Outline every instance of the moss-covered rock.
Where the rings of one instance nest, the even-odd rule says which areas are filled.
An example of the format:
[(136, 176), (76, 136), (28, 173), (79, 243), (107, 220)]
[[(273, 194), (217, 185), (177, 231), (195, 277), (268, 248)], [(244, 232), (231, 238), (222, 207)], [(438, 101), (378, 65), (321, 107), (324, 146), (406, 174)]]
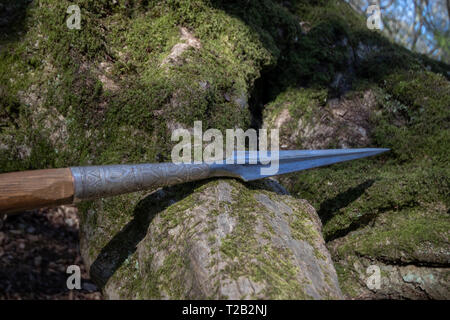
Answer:
[[(375, 263), (373, 259), (364, 257), (349, 256), (345, 261), (340, 261), (336, 266), (342, 288), (347, 295), (358, 299), (434, 299), (443, 300), (447, 299), (450, 291), (449, 284), (449, 277), (450, 273), (447, 267), (436, 266), (404, 265), (399, 265), (377, 261)], [(380, 275), (379, 287), (374, 283), (376, 275)]]
[[(366, 90), (344, 96), (335, 106), (331, 100), (322, 107), (314, 97), (304, 104), (288, 99), (283, 102), (284, 110), (288, 110), (292, 127), (283, 126), (285, 143), (292, 148), (310, 147), (309, 143), (316, 147), (339, 147), (343, 146), (360, 147), (375, 146), (392, 148), (389, 155), (320, 169), (281, 179), (291, 192), (312, 202), (315, 206), (324, 224), (324, 236), (330, 243), (344, 292), (350, 296), (388, 298), (447, 298), (450, 293), (447, 285), (450, 244), (448, 218), (449, 178), (447, 147), (450, 143), (449, 127), (445, 124), (449, 117), (450, 93), (450, 83), (441, 76), (428, 72), (405, 72), (388, 77), (384, 86), (375, 87), (376, 101), (370, 109), (362, 102), (355, 117), (350, 101), (362, 101), (359, 97), (368, 95)], [(381, 289), (374, 292), (368, 290), (365, 282), (367, 266), (371, 264), (378, 264), (394, 270), (383, 280)], [(400, 279), (404, 265), (411, 265), (416, 268), (413, 274), (419, 274), (421, 278), (430, 273), (433, 281), (420, 284)], [(365, 120), (358, 128), (361, 112)], [(304, 96), (304, 90), (299, 90), (294, 94)], [(335, 115), (344, 109), (343, 117)], [(297, 117), (291, 115), (299, 111), (301, 115)], [(310, 108), (309, 115), (302, 110)], [(280, 115), (272, 123), (276, 125)], [(359, 269), (354, 266), (361, 264)]]
[[(415, 287), (419, 278), (406, 276), (406, 281), (390, 276), (382, 283), (390, 289), (367, 293), (356, 265), (366, 266), (369, 261), (403, 272), (405, 264), (417, 266), (421, 280), (432, 267), (433, 279), (445, 279), (448, 247), (449, 165), (448, 149), (450, 136), (448, 126), (450, 98), (449, 67), (398, 47), (365, 26), (365, 19), (353, 11), (343, 0), (274, 1), (270, 0), (246, 1), (174, 1), (78, 0), (82, 16), (81, 31), (66, 28), (67, 7), (74, 3), (65, 0), (29, 1), (7, 1), (1, 3), (0, 21), (0, 172), (79, 165), (168, 161), (174, 142), (170, 141), (171, 129), (192, 126), (194, 120), (203, 120), (203, 129), (261, 126), (281, 128), (281, 144), (286, 148), (387, 147), (392, 151), (382, 156), (288, 176), (282, 179), (292, 194), (313, 204), (322, 220), (324, 237), (329, 242), (344, 289), (348, 296), (423, 298), (425, 289), (430, 297), (449, 297), (442, 281), (424, 281), (424, 286)], [(148, 198), (146, 193), (136, 193), (80, 205), (84, 241), (83, 250), (86, 261), (93, 266), (93, 274), (111, 296), (131, 297), (134, 289), (145, 297), (225, 297), (215, 284), (207, 288), (183, 284), (172, 279), (190, 278), (198, 269), (189, 268), (189, 246), (180, 256), (173, 255), (170, 245), (161, 248), (161, 266), (154, 248), (148, 251), (143, 244), (154, 246), (158, 240), (151, 235), (170, 233), (154, 216), (174, 217), (174, 227), (190, 225), (189, 200), (203, 193), (202, 188), (183, 201), (174, 194), (175, 204), (154, 202), (159, 192)], [(235, 238), (218, 241), (218, 234), (203, 232), (210, 240), (199, 239), (227, 261), (226, 277), (231, 281), (223, 287), (258, 285), (267, 276), (266, 291), (242, 291), (248, 297), (326, 297), (328, 293), (301, 288), (302, 280), (290, 282), (271, 271), (284, 271), (291, 280), (295, 278), (292, 266), (266, 262), (258, 270), (238, 264), (246, 259), (246, 247), (236, 247)], [(291, 237), (297, 240), (309, 234), (302, 224), (293, 223)], [(98, 267), (108, 252), (117, 248), (119, 253), (111, 257), (124, 257)], [(256, 190), (231, 183), (231, 187), (251, 197)], [(252, 203), (268, 220), (270, 209), (261, 208), (252, 197)], [(248, 240), (241, 240), (254, 250), (252, 232), (247, 232)], [(137, 252), (130, 255), (127, 248), (134, 248), (144, 236)], [(252, 221), (252, 213), (244, 210), (243, 218)], [(184, 265), (184, 269), (170, 269), (167, 265)], [(147, 235), (147, 225), (159, 229)], [(237, 228), (235, 237), (243, 235), (245, 230)], [(240, 208), (230, 205), (237, 217)], [(251, 207), (234, 199), (247, 210)]]
[[(251, 88), (263, 68), (273, 65), (277, 59), (279, 40), (273, 38), (274, 31), (261, 21), (253, 21), (250, 26), (240, 18), (227, 13), (220, 4), (207, 1), (150, 1), (133, 3), (129, 1), (86, 1), (78, 1), (81, 11), (81, 30), (68, 29), (66, 25), (68, 1), (23, 2), (21, 6), (11, 4), (11, 9), (20, 12), (21, 21), (2, 26), (0, 65), (0, 100), (3, 107), (0, 112), (0, 145), (3, 151), (0, 160), (1, 171), (7, 171), (91, 163), (96, 164), (168, 160), (174, 142), (170, 141), (171, 129), (178, 127), (192, 127), (194, 120), (203, 120), (203, 130), (212, 127), (221, 130), (236, 127), (247, 129), (252, 121), (248, 102)], [(272, 2), (267, 13), (278, 16), (279, 24), (293, 24), (286, 9)]]
[(264, 108), (264, 126), (271, 129), (279, 129), (281, 148), (288, 149), (302, 148), (307, 149), (345, 148), (370, 144), (370, 135), (373, 127), (371, 120), (377, 109), (376, 94), (370, 89), (348, 95), (340, 99), (336, 98), (328, 99), (327, 90), (321, 90), (300, 88), (298, 89), (290, 89), (282, 93), (272, 102)]
[[(322, 57), (323, 61), (342, 61), (341, 69), (331, 69), (328, 80), (303, 87), (293, 86), (277, 94), (264, 108), (263, 119), (265, 128), (280, 128), (280, 142), (283, 148), (293, 149), (359, 147), (386, 147), (392, 149), (389, 153), (375, 158), (356, 161), (279, 178), (292, 194), (310, 201), (318, 211), (324, 225), (323, 232), (335, 261), (343, 291), (348, 297), (371, 298), (448, 298), (450, 294), (446, 281), (448, 277), (449, 229), (448, 223), (449, 201), (449, 160), (447, 147), (450, 143), (450, 131), (448, 126), (450, 99), (450, 84), (448, 80), (448, 66), (430, 62), (426, 59), (394, 46), (378, 35), (367, 30), (356, 20), (338, 18), (328, 9), (333, 8), (344, 17), (348, 11), (334, 1), (325, 1), (320, 5), (302, 5), (294, 9), (308, 17), (312, 16), (307, 37), (315, 37), (314, 29), (324, 27), (323, 17), (328, 15), (337, 19), (341, 27), (328, 42), (319, 42), (325, 37), (317, 37), (322, 50), (333, 58)], [(379, 265), (383, 271), (381, 289), (372, 291), (367, 288), (366, 279), (370, 276), (366, 272), (368, 265)], [(419, 282), (401, 279), (406, 269), (416, 275)]]
[(307, 202), (274, 192), (271, 184), (261, 183), (246, 186), (234, 180), (219, 180), (188, 186), (175, 187), (157, 191), (143, 197), (132, 210), (130, 204), (140, 198), (135, 195), (116, 197), (113, 204), (92, 204), (83, 211), (81, 227), (83, 258), (89, 263), (91, 277), (102, 287), (107, 297), (125, 299), (133, 298), (148, 299), (241, 299), (245, 298), (272, 299), (337, 299), (342, 298), (332, 262), (321, 235), (321, 223), (315, 211)]

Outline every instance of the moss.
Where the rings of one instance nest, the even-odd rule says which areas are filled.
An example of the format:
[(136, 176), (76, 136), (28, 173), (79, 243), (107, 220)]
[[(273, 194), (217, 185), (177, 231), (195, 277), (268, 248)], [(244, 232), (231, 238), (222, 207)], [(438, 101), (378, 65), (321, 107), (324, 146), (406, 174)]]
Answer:
[[(40, 4), (32, 3), (26, 9), (26, 26), (29, 30), (21, 42), (11, 42), (7, 36), (0, 39), (4, 45), (0, 61), (1, 93), (2, 110), (0, 115), (2, 132), (0, 138), (9, 151), (1, 160), (2, 171), (85, 164), (167, 160), (172, 146), (169, 129), (170, 125), (180, 123), (190, 128), (195, 120), (203, 120), (204, 129), (214, 127), (222, 130), (236, 126), (246, 129), (250, 124), (250, 111), (235, 101), (247, 97), (254, 81), (259, 76), (261, 68), (274, 62), (273, 53), (267, 49), (257, 33), (241, 20), (226, 13), (215, 5), (203, 1), (137, 3), (133, 4), (121, 1), (115, 3), (84, 1), (79, 2), (82, 14), (82, 30), (69, 30), (65, 25), (65, 12), (71, 1), (48, 1)], [(189, 28), (201, 43), (201, 48), (183, 53), (184, 64), (165, 67), (160, 65), (180, 38), (179, 30), (181, 26)], [(60, 146), (51, 139), (52, 128), (46, 128), (45, 121), (54, 108), (62, 118), (68, 136)], [(100, 81), (99, 74), (105, 74), (115, 84), (119, 90), (111, 91)], [(24, 148), (32, 148), (32, 157), (13, 148), (20, 142), (22, 136)], [(39, 94), (39, 101), (24, 103), (20, 96), (21, 91), (25, 97)], [(101, 62), (111, 65), (111, 71), (102, 70)], [(32, 92), (27, 91), (31, 83), (39, 84)], [(7, 136), (17, 136), (16, 141), (8, 140)], [(37, 109), (45, 111), (37, 119)], [(38, 137), (41, 142), (32, 141)], [(206, 83), (205, 89), (199, 84)], [(36, 76), (44, 74), (40, 79)]]
[[(446, 123), (449, 116), (450, 94), (449, 82), (442, 76), (428, 71), (403, 71), (387, 76), (379, 88), (372, 85), (377, 95), (378, 110), (374, 110), (370, 120), (374, 129), (372, 133), (373, 146), (388, 147), (392, 151), (376, 158), (365, 159), (309, 171), (282, 179), (289, 185), (288, 189), (299, 197), (308, 199), (316, 208), (323, 221), (325, 238), (329, 240), (342, 236), (359, 227), (372, 223), (380, 213), (418, 207), (426, 211), (428, 206), (442, 202), (448, 209), (448, 159), (446, 147), (450, 142), (449, 132)], [(298, 114), (291, 122), (296, 124), (299, 117), (302, 121), (308, 121), (308, 114), (303, 111), (305, 102), (296, 100), (296, 96), (304, 96), (305, 89), (295, 89), (282, 94), (267, 108), (267, 114), (276, 116), (278, 108), (290, 103), (289, 108), (296, 106)], [(313, 99), (309, 99), (312, 113), (321, 106)], [(301, 134), (298, 139), (298, 147), (301, 147)], [(292, 133), (292, 129), (286, 130), (285, 134)]]
[[(64, 22), (67, 16), (63, 14), (70, 1), (49, 1), (40, 5), (32, 4), (26, 9), (28, 26), (34, 26), (36, 21), (42, 22), (29, 30), (23, 42), (8, 42), (0, 63), (6, 76), (17, 74), (13, 89), (9, 83), (2, 100), (7, 105), (2, 127), (14, 128), (18, 114), (27, 114), (17, 98), (17, 92), (29, 86), (30, 72), (40, 72), (47, 66), (55, 70), (48, 78), (44, 89), (44, 107), (55, 106), (64, 118), (69, 131), (65, 149), (47, 156), (55, 161), (26, 159), (17, 152), (13, 159), (2, 161), (5, 168), (23, 168), (104, 162), (136, 161), (143, 158), (154, 159), (167, 159), (171, 144), (165, 124), (170, 121), (177, 122), (190, 126), (195, 119), (203, 119), (208, 127), (223, 129), (237, 125), (244, 128), (250, 126), (250, 113), (225, 97), (249, 95), (254, 82), (264, 70), (275, 68), (272, 73), (276, 88), (308, 83), (322, 85), (330, 83), (335, 73), (346, 67), (347, 50), (344, 46), (332, 47), (346, 37), (354, 47), (362, 37), (356, 33), (365, 31), (361, 18), (349, 11), (348, 6), (338, 1), (310, 2), (293, 2), (290, 11), (274, 1), (259, 1), (248, 3), (231, 3), (196, 1), (135, 3), (119, 1), (115, 3), (84, 1), (79, 2), (83, 14), (82, 31), (66, 29)], [(202, 44), (202, 49), (185, 51), (184, 58), (188, 62), (165, 71), (159, 66), (179, 38), (178, 26), (190, 28)], [(126, 152), (120, 146), (125, 137), (116, 133), (118, 127), (124, 126), (142, 130), (142, 143)], [(117, 92), (106, 91), (97, 76), (100, 62), (111, 62), (113, 72), (110, 76), (121, 89)], [(294, 12), (312, 24), (310, 32), (303, 36)], [(13, 130), (15, 134), (31, 135), (21, 126)], [(175, 95), (180, 103), (168, 108)], [(200, 81), (209, 85), (207, 91), (197, 85)], [(154, 146), (168, 146), (157, 153)], [(36, 153), (43, 157), (44, 152), (37, 148)], [(37, 131), (46, 131), (40, 125)]]
[(344, 294), (345, 295), (349, 297), (356, 297), (359, 291), (358, 280), (354, 278), (353, 270), (351, 270), (349, 266), (345, 265), (343, 265), (339, 262), (335, 262), (335, 264), (334, 264), (338, 277), (341, 289)]
[[(270, 101), (290, 87), (304, 86), (321, 89), (325, 87), (331, 87), (338, 74), (345, 74), (350, 86), (362, 80), (381, 81), (387, 76), (406, 70), (422, 70), (426, 68), (442, 74), (447, 78), (450, 67), (446, 65), (413, 53), (399, 46), (393, 44), (379, 33), (367, 29), (365, 17), (356, 13), (346, 2), (337, 0), (328, 1), (292, 1), (289, 7), (291, 12), (299, 17), (304, 31), (297, 35), (287, 46), (274, 68), (268, 71), (265, 98)], [(340, 88), (331, 90), (330, 95), (339, 94)]]
[(430, 208), (426, 214), (422, 210), (410, 209), (396, 213), (392, 212), (387, 212), (380, 218), (384, 221), (382, 225), (366, 230), (363, 235), (359, 234), (351, 235), (347, 240), (345, 244), (338, 249), (338, 255), (342, 257), (352, 253), (360, 256), (375, 257), (381, 260), (394, 262), (399, 260), (403, 263), (413, 263), (419, 261), (426, 261), (431, 264), (445, 264), (447, 252), (449, 223), (445, 212), (433, 212)]
[[(169, 189), (162, 200), (156, 196), (151, 196), (136, 206), (143, 209), (149, 215), (149, 209), (159, 213), (152, 230), (147, 237), (156, 237), (152, 240), (145, 238), (141, 243), (142, 253), (133, 253), (126, 256), (106, 285), (106, 290), (111, 287), (123, 297), (146, 298), (160, 298), (167, 295), (176, 299), (183, 299), (190, 290), (188, 278), (191, 269), (188, 256), (190, 239), (194, 239), (204, 233), (208, 242), (218, 247), (218, 252), (211, 252), (210, 268), (216, 268), (218, 262), (212, 255), (222, 254), (226, 257), (220, 261), (228, 261), (227, 267), (218, 274), (218, 279), (237, 279), (242, 276), (247, 277), (256, 282), (264, 283), (268, 291), (261, 293), (274, 299), (289, 298), (311, 299), (305, 292), (306, 283), (299, 283), (297, 277), (298, 269), (293, 265), (292, 252), (275, 246), (269, 241), (263, 245), (256, 232), (249, 234), (249, 230), (254, 230), (257, 223), (262, 223), (269, 233), (267, 241), (274, 237), (274, 230), (269, 228), (270, 222), (264, 213), (268, 210), (253, 198), (256, 192), (262, 192), (270, 198), (274, 195), (267, 191), (254, 190), (248, 189), (242, 184), (233, 180), (226, 180), (232, 187), (232, 203), (228, 203), (228, 211), (236, 220), (235, 226), (230, 234), (219, 240), (208, 232), (209, 220), (200, 226), (190, 220), (194, 218), (190, 212), (203, 204), (210, 189), (214, 191), (219, 181), (195, 184), (192, 191), (185, 193), (190, 188), (187, 186)], [(103, 242), (106, 238), (111, 243), (111, 237), (124, 232), (140, 216), (139, 209), (130, 215), (125, 207), (120, 209), (120, 205), (134, 200), (117, 197), (114, 204), (105, 202), (97, 212), (90, 211), (90, 216), (83, 214), (83, 219), (101, 218), (102, 227), (89, 237), (84, 237), (92, 241), (91, 246), (99, 252), (112, 245)], [(291, 221), (311, 219), (295, 201), (296, 208), (290, 217)], [(159, 263), (152, 252), (163, 252), (167, 253)], [(317, 231), (310, 234), (309, 242), (321, 236)], [(179, 236), (174, 235), (178, 226), (185, 226)], [(120, 231), (111, 224), (117, 222)], [(82, 211), (91, 210), (86, 204)], [(83, 221), (85, 226), (94, 224)], [(209, 215), (217, 215), (212, 210)], [(304, 229), (310, 226), (305, 222)], [(117, 245), (126, 247), (127, 243)], [(155, 268), (154, 262), (161, 267)], [(122, 218), (131, 216), (131, 220)], [(103, 233), (111, 230), (111, 234)], [(115, 216), (116, 209), (119, 216)], [(212, 224), (215, 218), (211, 217)], [(133, 232), (132, 228), (127, 232)]]
[[(265, 119), (265, 124), (271, 129), (276, 126), (278, 126), (280, 142), (287, 141), (291, 141), (293, 133), (297, 129), (299, 118), (304, 122), (311, 122), (314, 115), (325, 103), (327, 99), (327, 90), (310, 89), (304, 88), (296, 89), (290, 88), (277, 96), (275, 100), (265, 106), (263, 113), (263, 119)], [(296, 142), (300, 148), (303, 142), (300, 135)], [(283, 123), (280, 124), (276, 124), (278, 118), (283, 119)], [(284, 110), (288, 110), (289, 114), (283, 114)]]
[[(301, 17), (307, 31), (295, 46), (305, 49), (291, 53), (286, 63), (290, 66), (279, 64), (271, 75), (278, 87), (272, 92), (264, 111), (264, 119), (271, 125), (284, 109), (288, 109), (290, 118), (281, 128), (281, 139), (297, 133), (298, 121), (311, 122), (310, 115), (318, 112), (323, 105), (320, 97), (333, 98), (336, 94), (330, 84), (338, 73), (343, 73), (353, 91), (346, 92), (346, 98), (368, 89), (376, 94), (377, 106), (370, 114), (371, 144), (357, 147), (386, 147), (392, 149), (389, 153), (376, 157), (290, 175), (280, 178), (291, 193), (312, 203), (318, 211), (323, 223), (323, 232), (327, 241), (337, 239), (335, 243), (340, 248), (334, 256), (341, 284), (350, 295), (355, 294), (358, 280), (351, 278), (348, 271), (339, 270), (339, 259), (349, 260), (354, 254), (396, 263), (401, 260), (435, 264), (440, 258), (439, 252), (445, 252), (447, 245), (441, 236), (447, 234), (439, 225), (447, 227), (442, 220), (442, 212), (448, 212), (449, 201), (448, 158), (446, 146), (450, 143), (448, 125), (450, 98), (450, 87), (447, 79), (449, 67), (393, 45), (379, 34), (367, 30), (364, 19), (349, 15), (348, 7), (336, 1), (301, 1), (293, 3), (290, 9)], [(295, 142), (295, 148), (303, 148), (301, 131)], [(280, 86), (280, 78), (286, 78), (286, 85)], [(323, 64), (328, 72), (324, 72), (318, 67)], [(354, 73), (348, 71), (351, 65), (356, 68)], [(346, 52), (350, 47), (353, 57)], [(348, 44), (340, 47), (340, 43)]]
[(312, 112), (319, 107), (324, 105), (327, 99), (327, 91), (323, 90), (305, 89), (307, 88), (293, 89), (291, 88), (282, 93), (272, 102), (266, 106), (264, 110), (265, 114), (274, 116), (276, 117), (281, 110), (287, 105), (290, 115), (295, 119), (301, 118), (308, 121)]
[[(403, 72), (387, 77), (381, 88), (374, 84), (368, 86), (377, 94), (378, 106), (373, 112), (370, 120), (374, 128), (372, 138), (375, 146), (390, 147), (390, 152), (376, 158), (365, 159), (304, 172), (282, 178), (290, 191), (299, 197), (308, 199), (316, 208), (324, 224), (323, 232), (327, 240), (332, 240), (373, 222), (379, 214), (388, 211), (399, 211), (410, 208), (419, 208), (426, 211), (429, 205), (443, 203), (448, 209), (448, 161), (446, 146), (449, 132), (445, 124), (447, 118), (450, 93), (448, 81), (442, 76), (426, 71)], [(268, 123), (273, 123), (281, 110), (287, 108), (292, 118), (282, 126), (281, 133), (290, 136), (298, 125), (297, 121), (311, 121), (309, 115), (320, 110), (324, 90), (315, 92), (310, 89), (291, 89), (279, 95), (275, 101), (267, 106), (265, 114)], [(302, 134), (297, 138), (297, 147), (302, 148)], [(348, 92), (347, 96), (359, 94), (359, 92)], [(363, 88), (367, 88), (368, 84), (363, 84)]]
[[(194, 192), (186, 196), (182, 196), (175, 205), (166, 207), (158, 216), (158, 224), (155, 242), (158, 247), (157, 252), (168, 252), (167, 256), (163, 259), (161, 267), (156, 270), (152, 266), (154, 258), (152, 254), (138, 258), (136, 253), (132, 254), (121, 264), (108, 283), (118, 283), (121, 288), (120, 292), (121, 296), (156, 298), (169, 294), (173, 298), (181, 300), (190, 289), (185, 287), (186, 283), (185, 278), (190, 269), (187, 258), (183, 252), (189, 252), (186, 241), (194, 238), (200, 233), (207, 232), (208, 224), (201, 230), (197, 228), (197, 224), (187, 222), (192, 218), (188, 213), (197, 206), (201, 206), (204, 200), (199, 197), (203, 192), (215, 187), (218, 181), (213, 181), (206, 184), (197, 184), (194, 188)], [(233, 262), (228, 264), (227, 268), (222, 271), (224, 276), (231, 279), (237, 279), (241, 276), (250, 277), (253, 281), (266, 283), (270, 291), (263, 294), (276, 298), (291, 297), (307, 299), (311, 297), (305, 295), (303, 285), (299, 284), (297, 278), (297, 271), (292, 262), (292, 254), (289, 250), (276, 248), (271, 243), (262, 246), (256, 236), (249, 236), (248, 231), (254, 228), (258, 220), (263, 219), (261, 214), (255, 213), (254, 209), (259, 206), (254, 197), (255, 191), (247, 189), (240, 183), (230, 180), (226, 180), (232, 187), (234, 201), (227, 212), (232, 212), (237, 220), (234, 231), (215, 245), (220, 245), (220, 252)], [(123, 226), (130, 223), (129, 219), (122, 220), (127, 216), (125, 208), (119, 209), (119, 203), (125, 203), (131, 200), (118, 197), (115, 203), (104, 203), (100, 212), (96, 213), (97, 217), (102, 217), (102, 223), (112, 235), (120, 233), (109, 223), (118, 222), (118, 226)], [(110, 237), (97, 231), (92, 241), (98, 244), (97, 251), (105, 247), (104, 239)], [(189, 230), (183, 230), (183, 237), (169, 236), (168, 232), (181, 225), (189, 224)], [(294, 217), (305, 219), (306, 215), (299, 208)], [(180, 246), (186, 251), (170, 251), (175, 247)], [(210, 236), (206, 240), (217, 243), (216, 237)], [(250, 257), (254, 257), (256, 263), (248, 263)], [(214, 267), (216, 262), (212, 259), (210, 268)], [(136, 261), (139, 261), (139, 274), (136, 268)], [(166, 199), (159, 206), (165, 207)], [(266, 210), (264, 206), (257, 210)], [(156, 248), (147, 248), (148, 252)], [(115, 217), (115, 209), (119, 215)], [(316, 233), (311, 236), (321, 236)], [(145, 274), (145, 281), (141, 278)], [(142, 208), (149, 206), (143, 204)], [(86, 206), (83, 210), (89, 210)]]
[[(358, 279), (353, 279), (351, 270), (345, 270), (352, 258), (363, 257), (396, 264), (400, 263), (441, 264), (448, 245), (445, 239), (448, 227), (444, 221), (449, 205), (448, 153), (446, 147), (450, 142), (448, 125), (450, 98), (449, 82), (444, 76), (425, 70), (420, 59), (412, 63), (410, 68), (389, 68), (375, 77), (369, 73), (356, 75), (362, 78), (358, 91), (368, 87), (376, 92), (378, 105), (371, 115), (372, 135), (372, 147), (390, 147), (390, 152), (381, 156), (309, 171), (282, 178), (291, 193), (308, 200), (316, 207), (323, 223), (323, 232), (327, 241), (335, 240), (334, 259), (343, 291), (350, 296), (355, 295), (359, 288)], [(282, 94), (266, 109), (269, 115), (277, 115), (276, 109), (294, 100), (295, 94), (302, 95), (303, 89), (294, 89), (294, 93)], [(299, 114), (290, 122), (309, 121), (302, 104), (296, 104)], [(300, 148), (302, 139), (300, 135), (297, 142)], [(411, 59), (419, 59), (402, 52)], [(293, 131), (288, 127), (286, 135)], [(367, 83), (365, 77), (372, 79)], [(317, 103), (312, 112), (318, 108)], [(341, 265), (340, 260), (346, 261)]]
[[(235, 101), (254, 99), (267, 105), (266, 114), (276, 117), (288, 101), (291, 118), (307, 120), (336, 92), (331, 86), (337, 74), (345, 74), (354, 90), (366, 86), (377, 87), (379, 110), (373, 117), (372, 146), (389, 147), (392, 152), (379, 157), (307, 172), (288, 178), (291, 193), (312, 202), (323, 219), (325, 237), (330, 240), (373, 223), (386, 214), (408, 216), (411, 222), (400, 221), (402, 234), (391, 250), (411, 251), (406, 243), (417, 244), (420, 239), (419, 231), (434, 233), (415, 224), (424, 221), (420, 215), (429, 212), (429, 220), (441, 222), (437, 212), (428, 209), (441, 206), (448, 211), (449, 202), (448, 157), (450, 88), (447, 80), (449, 67), (395, 46), (378, 34), (367, 30), (364, 19), (353, 12), (346, 3), (336, 0), (292, 1), (288, 9), (279, 1), (114, 1), (78, 0), (82, 13), (82, 30), (69, 30), (65, 24), (67, 8), (72, 1), (50, 0), (30, 3), (16, 2), (14, 17), (0, 37), (0, 172), (76, 165), (167, 161), (171, 150), (170, 129), (175, 125), (192, 126), (194, 120), (203, 120), (203, 130), (212, 127), (222, 130), (235, 127), (248, 128), (251, 124), (250, 109)], [(142, 221), (141, 202), (146, 193), (137, 193), (80, 205), (82, 223), (91, 225), (95, 232), (89, 254), (91, 260), (129, 224), (134, 227), (133, 221)], [(241, 242), (257, 248), (255, 240), (243, 231), (256, 221), (248, 210), (239, 214), (242, 225), (235, 235), (223, 242), (223, 252), (231, 256), (238, 256), (243, 249)], [(184, 51), (180, 64), (161, 66), (175, 44), (180, 42), (180, 27), (185, 27), (200, 41), (201, 48)], [(284, 289), (273, 294), (281, 296), (289, 288), (296, 294), (302, 291), (270, 274), (279, 267), (289, 276), (295, 273), (291, 265), (274, 262), (264, 270), (247, 270), (259, 279), (266, 277)], [(182, 218), (177, 213), (200, 200), (191, 195), (182, 201), (177, 209), (168, 209), (162, 217), (168, 226), (175, 227)], [(391, 229), (380, 229), (366, 238), (381, 241), (396, 236)], [(302, 224), (292, 226), (299, 239), (311, 231)], [(370, 255), (381, 254), (364, 241), (360, 252)], [(287, 257), (288, 253), (268, 249), (267, 256), (261, 258)], [(243, 192), (242, 205), (255, 203), (248, 193)], [(133, 265), (128, 265), (118, 270), (134, 276)], [(145, 288), (154, 296), (160, 295), (154, 283)], [(115, 84), (113, 89), (104, 83), (102, 75)], [(263, 78), (259, 98), (256, 80)], [(282, 130), (286, 135), (294, 127), (292, 123)], [(443, 246), (439, 239), (430, 238), (436, 245)], [(356, 72), (349, 72), (349, 66), (356, 67)]]
[[(232, 233), (223, 239), (221, 243), (220, 250), (223, 254), (237, 262), (225, 271), (231, 274), (232, 278), (237, 279), (241, 276), (245, 276), (257, 282), (265, 283), (271, 292), (264, 292), (264, 296), (269, 296), (275, 299), (283, 299), (287, 298), (300, 299), (312, 299), (305, 292), (305, 287), (306, 283), (300, 284), (297, 279), (297, 275), (298, 271), (292, 263), (292, 253), (285, 249), (276, 248), (271, 244), (263, 244), (257, 235), (258, 234), (250, 235), (247, 230), (252, 230), (257, 223), (261, 223), (268, 232), (267, 239), (271, 239), (275, 233), (269, 221), (257, 212), (259, 207), (263, 208), (259, 202), (255, 201), (253, 192), (250, 193), (241, 186), (233, 184), (239, 194), (238, 202), (235, 203), (233, 212), (239, 212), (237, 224)], [(296, 240), (298, 235), (303, 235), (307, 230), (311, 230), (310, 238), (306, 241), (313, 241), (320, 235), (302, 221), (308, 219), (306, 214), (302, 212), (302, 208), (296, 208), (290, 220), (293, 221), (291, 225), (293, 232), (299, 232), (292, 235)], [(256, 261), (248, 264), (249, 256), (253, 256)], [(263, 193), (272, 198), (272, 193), (263, 191)]]
[[(397, 100), (406, 107), (398, 109), (388, 109), (380, 120), (374, 135), (376, 142), (392, 148), (393, 154), (399, 162), (420, 160), (425, 158), (434, 164), (448, 165), (447, 153), (444, 147), (450, 140), (449, 130), (445, 126), (450, 113), (447, 106), (450, 105), (450, 83), (442, 76), (429, 72), (404, 72), (388, 77), (385, 83), (385, 89), (391, 99)], [(398, 126), (395, 120), (400, 118), (406, 125)]]
[(170, 293), (171, 299), (181, 299), (185, 298), (185, 283), (183, 275), (185, 273), (179, 271), (185, 268), (189, 268), (184, 260), (182, 255), (177, 252), (173, 252), (165, 258), (163, 266), (158, 270), (154, 277), (159, 280), (157, 285), (160, 286), (164, 292)]

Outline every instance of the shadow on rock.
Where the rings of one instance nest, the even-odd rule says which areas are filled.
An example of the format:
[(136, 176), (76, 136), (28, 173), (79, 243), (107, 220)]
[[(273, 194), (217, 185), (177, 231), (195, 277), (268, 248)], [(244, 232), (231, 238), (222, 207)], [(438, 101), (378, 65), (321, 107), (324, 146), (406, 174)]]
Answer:
[[(360, 184), (355, 187), (350, 188), (346, 191), (339, 194), (335, 197), (322, 202), (318, 211), (318, 214), (322, 221), (324, 225), (341, 209), (346, 207), (359, 198), (366, 190), (372, 186), (375, 180), (371, 179), (364, 182)], [(340, 234), (338, 235), (331, 235), (331, 238), (335, 239), (337, 237), (342, 235)], [(352, 231), (346, 229), (346, 233)], [(332, 240), (327, 237), (326, 241)], [(358, 222), (358, 227), (360, 224)]]
[(196, 187), (206, 182), (200, 182), (196, 183), (189, 183), (158, 190), (144, 198), (136, 205), (133, 214), (133, 219), (123, 227), (101, 251), (91, 266), (89, 271), (91, 279), (101, 288), (103, 288), (116, 271), (136, 250), (138, 244), (146, 235), (148, 227), (154, 218), (168, 207), (193, 193)]

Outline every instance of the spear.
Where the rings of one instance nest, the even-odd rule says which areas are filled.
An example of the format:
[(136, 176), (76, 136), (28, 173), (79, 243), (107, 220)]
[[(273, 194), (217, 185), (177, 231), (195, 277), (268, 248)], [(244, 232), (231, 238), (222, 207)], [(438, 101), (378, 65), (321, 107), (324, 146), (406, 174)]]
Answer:
[(149, 190), (182, 183), (216, 177), (232, 177), (247, 181), (256, 180), (275, 175), (280, 175), (332, 164), (377, 155), (390, 149), (370, 148), (359, 149), (300, 150), (290, 150), (280, 151), (277, 155), (278, 170), (274, 173), (263, 173), (272, 165), (257, 152), (255, 157), (252, 152), (244, 152), (233, 155), (233, 161), (225, 161), (221, 163), (193, 163), (177, 164), (173, 163), (127, 164), (75, 167), (56, 169), (33, 170), (0, 174), (0, 213), (7, 213), (28, 210), (43, 207), (48, 207), (101, 198), (144, 190)]

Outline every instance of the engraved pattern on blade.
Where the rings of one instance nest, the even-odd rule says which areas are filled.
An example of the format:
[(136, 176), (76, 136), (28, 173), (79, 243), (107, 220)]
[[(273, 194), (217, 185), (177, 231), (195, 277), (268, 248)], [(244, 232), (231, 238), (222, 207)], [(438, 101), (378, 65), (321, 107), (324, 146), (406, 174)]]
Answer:
[(75, 192), (75, 201), (80, 200), (92, 199), (133, 192), (141, 190), (147, 190), (197, 180), (208, 178), (210, 174), (210, 168), (208, 164), (184, 164), (162, 163), (160, 164), (115, 165), (101, 166), (71, 167), (71, 171), (74, 178)]

